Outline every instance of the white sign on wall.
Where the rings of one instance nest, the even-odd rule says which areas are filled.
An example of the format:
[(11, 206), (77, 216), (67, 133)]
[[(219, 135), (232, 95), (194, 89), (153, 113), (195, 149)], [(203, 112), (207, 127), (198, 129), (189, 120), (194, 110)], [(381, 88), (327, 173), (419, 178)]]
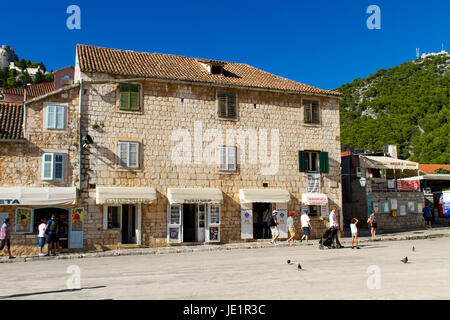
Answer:
[(253, 239), (253, 219), (252, 208), (252, 204), (241, 204), (241, 239)]
[(326, 205), (321, 206), (321, 216), (325, 218), (328, 218), (329, 214), (328, 208), (328, 204)]
[(308, 173), (307, 176), (307, 192), (310, 193), (320, 193), (320, 173)]
[(277, 203), (276, 206), (278, 213), (277, 218), (278, 220), (279, 238), (283, 239), (284, 238), (288, 238), (287, 229), (287, 221), (288, 215), (287, 208), (287, 204), (283, 203)]

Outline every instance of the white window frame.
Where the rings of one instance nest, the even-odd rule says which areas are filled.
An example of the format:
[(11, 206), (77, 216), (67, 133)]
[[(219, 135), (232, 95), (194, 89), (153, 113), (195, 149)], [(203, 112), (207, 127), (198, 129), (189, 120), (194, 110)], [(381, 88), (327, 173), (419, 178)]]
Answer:
[[(218, 165), (219, 171), (233, 172), (237, 170), (237, 147), (235, 146), (219, 146), (218, 149)], [(222, 157), (224, 151), (225, 155), (226, 163), (222, 163)], [(234, 163), (230, 163), (230, 159), (232, 156), (234, 159)], [(232, 165), (231, 169), (230, 165)]]
[[(140, 147), (140, 143), (139, 142), (129, 141), (119, 141), (118, 144), (118, 166), (119, 168), (128, 169), (138, 169), (139, 167)], [(137, 146), (136, 165), (130, 166), (130, 154), (132, 144)], [(122, 161), (121, 157), (121, 153), (122, 149), (125, 145), (127, 149), (127, 157), (126, 161)], [(124, 163), (124, 165), (121, 164)]]
[[(66, 115), (67, 105), (49, 104), (46, 106), (45, 121), (45, 129), (48, 130), (65, 130), (66, 128)], [(53, 109), (53, 119), (50, 119), (50, 110)], [(57, 126), (59, 122), (62, 122), (62, 127), (61, 125)], [(62, 115), (60, 114), (60, 110), (62, 110)]]
[[(122, 205), (105, 205), (103, 209), (103, 219), (104, 224), (103, 226), (104, 230), (121, 230), (122, 228)], [(119, 224), (120, 224), (119, 228), (109, 228), (108, 225), (108, 208), (110, 207), (116, 207), (118, 208), (119, 220)]]
[[(33, 208), (17, 207), (16, 210), (14, 218), (14, 233), (19, 234), (24, 234), (33, 233), (34, 219), (34, 210)], [(26, 210), (31, 212), (30, 217), (31, 221), (30, 222), (30, 229), (27, 231), (17, 231), (17, 215), (19, 210)]]
[[(66, 155), (67, 154), (61, 153), (44, 152), (42, 156), (42, 175), (41, 173), (42, 180), (47, 181), (63, 181), (65, 177)], [(62, 168), (61, 177), (55, 177), (56, 157), (57, 156), (62, 156)], [(46, 164), (50, 164), (51, 168), (51, 172), (50, 177), (47, 177), (43, 174), (45, 174), (45, 168)], [(51, 155), (51, 161), (49, 162), (45, 160), (46, 155)]]

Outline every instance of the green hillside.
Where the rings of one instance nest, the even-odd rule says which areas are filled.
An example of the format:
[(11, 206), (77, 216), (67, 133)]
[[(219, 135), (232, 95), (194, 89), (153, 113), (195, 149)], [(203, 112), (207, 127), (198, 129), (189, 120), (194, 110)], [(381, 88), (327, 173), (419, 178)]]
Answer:
[(450, 164), (449, 125), (450, 107), (449, 103), (450, 95), (450, 55), (440, 55), (405, 63), (387, 70), (382, 69), (364, 79), (356, 79), (351, 83), (345, 84), (335, 90), (345, 94), (340, 103), (341, 129), (341, 140), (342, 146), (352, 147), (356, 150), (362, 150), (367, 152), (382, 151), (383, 146), (390, 144), (397, 144), (399, 157), (422, 163)]

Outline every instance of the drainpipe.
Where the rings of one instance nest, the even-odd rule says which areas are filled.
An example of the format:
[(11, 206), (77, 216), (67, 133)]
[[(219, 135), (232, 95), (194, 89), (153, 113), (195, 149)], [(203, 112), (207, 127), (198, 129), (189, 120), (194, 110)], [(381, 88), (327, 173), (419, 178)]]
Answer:
[(27, 96), (27, 87), (25, 84), (24, 91), (24, 104), (23, 109), (24, 107), (23, 116), (23, 133), (24, 139), (26, 136), (26, 120), (27, 110), (26, 106)]
[(82, 183), (82, 140), (81, 125), (81, 121), (82, 101), (82, 92), (83, 88), (82, 84), (83, 84), (82, 80), (80, 77), (79, 84), (80, 82), (79, 95), (79, 100), (78, 113), (79, 111), (78, 118), (78, 123), (79, 143), (79, 187), (80, 195), (81, 197)]

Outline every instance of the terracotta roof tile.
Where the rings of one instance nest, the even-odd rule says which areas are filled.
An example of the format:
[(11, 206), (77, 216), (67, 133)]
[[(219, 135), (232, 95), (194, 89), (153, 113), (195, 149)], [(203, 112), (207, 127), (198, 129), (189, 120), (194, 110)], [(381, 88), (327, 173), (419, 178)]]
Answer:
[(23, 104), (7, 103), (0, 103), (0, 140), (20, 140), (24, 139), (23, 132)]
[[(50, 82), (46, 82), (35, 84), (33, 84), (27, 88), (27, 98), (37, 97), (48, 93), (54, 91), (54, 83), (55, 82), (51, 81)], [(18, 88), (13, 88), (4, 90), (3, 93), (6, 94), (20, 96), (24, 96), (24, 88), (22, 87), (16, 87)]]
[(444, 168), (445, 169), (450, 170), (450, 165), (444, 164), (419, 164), (419, 170), (420, 170), (426, 173), (434, 174), (436, 173), (435, 170), (440, 168)]
[(220, 85), (232, 85), (244, 87), (294, 91), (301, 93), (319, 94), (333, 96), (342, 96), (337, 92), (321, 89), (271, 74), (246, 64), (211, 60), (216, 63), (220, 62), (224, 64), (224, 74), (211, 74), (200, 64), (198, 60), (204, 61), (205, 59), (192, 58), (167, 54), (138, 52), (83, 45), (77, 45), (77, 54), (81, 72), (92, 72), (155, 78), (170, 80), (190, 81), (204, 83), (210, 83)]

